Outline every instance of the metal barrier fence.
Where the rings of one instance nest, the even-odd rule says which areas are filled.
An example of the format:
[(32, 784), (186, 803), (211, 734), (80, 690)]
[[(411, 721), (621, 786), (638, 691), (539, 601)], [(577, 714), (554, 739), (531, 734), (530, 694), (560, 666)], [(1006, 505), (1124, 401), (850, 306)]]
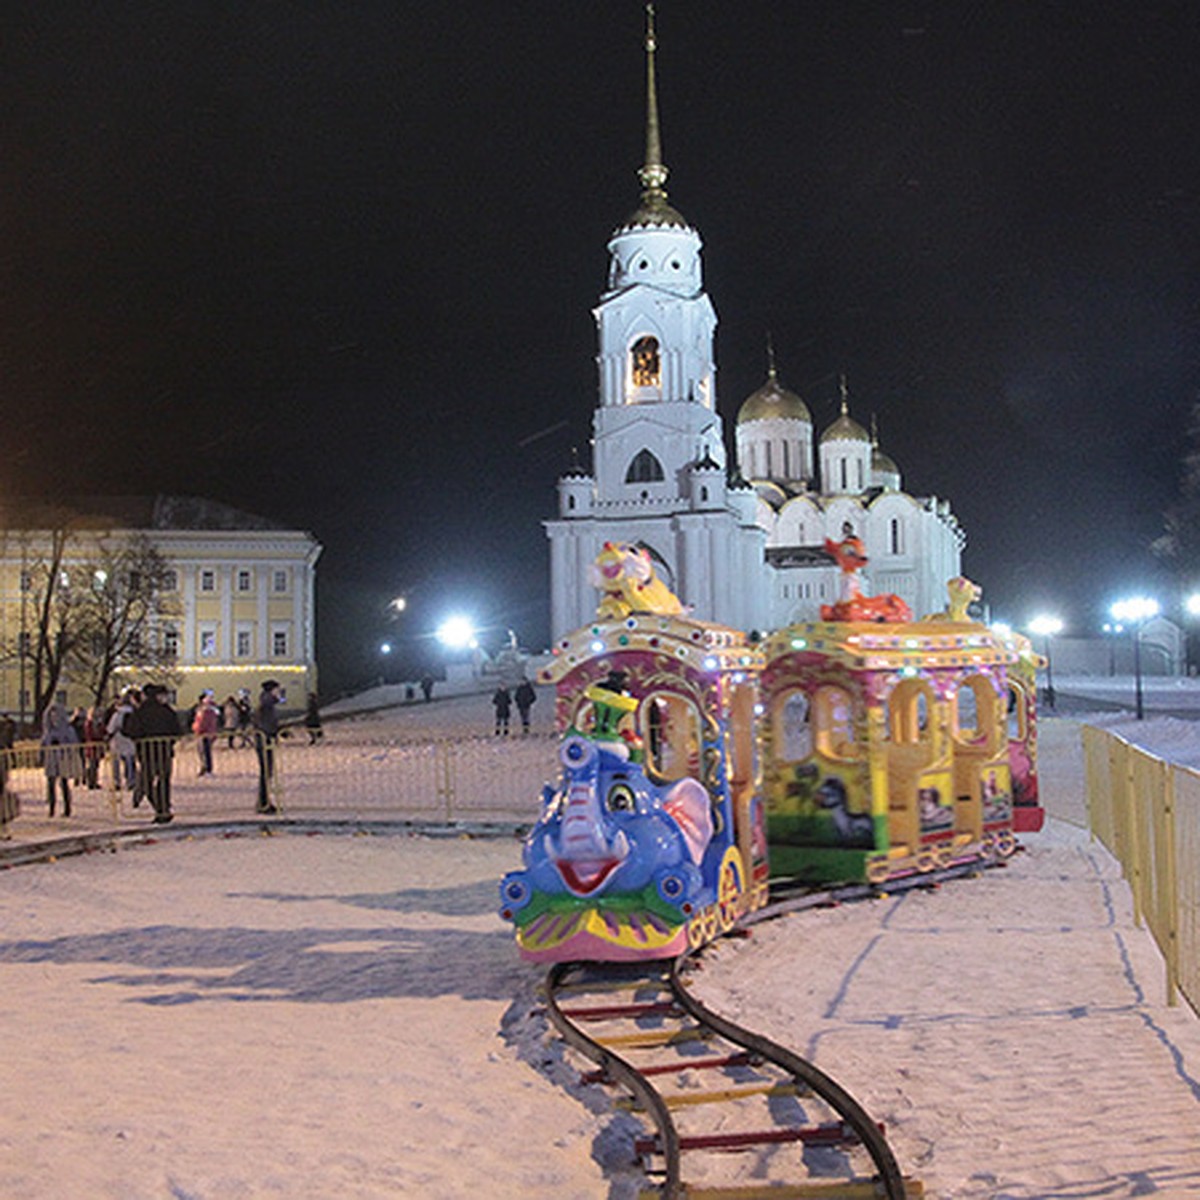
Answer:
[(1168, 1003), (1176, 1004), (1176, 991), (1181, 992), (1193, 1009), (1200, 1013), (1200, 772), (1165, 762), (1109, 732), (1085, 726), (1083, 742), (1090, 830), (1118, 859), (1132, 890), (1136, 923), (1146, 922), (1166, 963)]
[[(275, 745), (269, 799), (287, 816), (441, 821), (533, 821), (539, 812), (542, 784), (557, 777), (556, 738), (545, 733), (501, 738), (446, 732), (435, 735), (358, 739), (350, 731), (335, 730), (313, 745), (301, 733), (282, 736)], [(50, 772), (54, 772), (59, 816), (64, 808), (59, 774), (67, 779), (72, 817), (92, 821), (143, 821), (152, 814), (147, 800), (141, 802), (107, 744), (66, 747), (23, 746), (0, 753), (8, 804), (18, 804), (21, 815), (14, 819), (49, 816)], [(253, 814), (257, 803), (260, 769), (253, 738), (221, 734), (213, 743), (213, 772), (202, 774), (198, 738), (148, 739), (141, 744), (172, 755), (171, 806), (178, 818), (204, 820), (232, 819)], [(88, 761), (97, 763), (89, 778)]]

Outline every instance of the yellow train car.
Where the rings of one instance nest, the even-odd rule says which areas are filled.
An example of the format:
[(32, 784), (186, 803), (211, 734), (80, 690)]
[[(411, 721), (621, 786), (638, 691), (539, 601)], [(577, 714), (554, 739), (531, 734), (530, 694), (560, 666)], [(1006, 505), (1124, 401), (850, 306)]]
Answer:
[(851, 879), (876, 882), (965, 862), (1005, 857), (1015, 849), (1008, 730), (1008, 671), (1015, 653), (1002, 637), (978, 622), (941, 615), (916, 622), (895, 623), (834, 621), (798, 624), (774, 634), (763, 644), (762, 715), (763, 787), (772, 876), (817, 883)]

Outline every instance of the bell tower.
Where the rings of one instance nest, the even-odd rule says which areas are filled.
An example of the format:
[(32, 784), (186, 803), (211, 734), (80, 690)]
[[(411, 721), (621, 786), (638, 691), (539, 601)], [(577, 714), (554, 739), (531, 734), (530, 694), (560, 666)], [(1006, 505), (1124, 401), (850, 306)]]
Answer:
[[(715, 369), (713, 346), (717, 314), (703, 289), (700, 235), (668, 201), (665, 185), (669, 170), (663, 162), (655, 69), (656, 43), (653, 7), (648, 5), (646, 33), (646, 119), (644, 163), (637, 173), (643, 189), (637, 209), (615, 230), (608, 243), (608, 285), (594, 311), (598, 335), (599, 404), (594, 420), (597, 499), (611, 503), (641, 503), (652, 497), (682, 499), (687, 493), (683, 472), (687, 465), (706, 456), (724, 467), (725, 455), (720, 420), (715, 411)], [(647, 455), (652, 456), (661, 470), (649, 469)]]
[(642, 188), (638, 208), (613, 231), (609, 240), (607, 282), (593, 313), (597, 328), (598, 401), (593, 416), (593, 462), (590, 476), (578, 468), (559, 482), (559, 518), (545, 523), (551, 546), (551, 626), (555, 638), (593, 618), (596, 601), (588, 569), (605, 541), (637, 543), (647, 549), (661, 578), (698, 617), (744, 628), (762, 628), (765, 611), (761, 581), (765, 535), (750, 512), (731, 502), (726, 484), (726, 455), (721, 418), (716, 410), (715, 310), (703, 286), (700, 233), (668, 202), (656, 83), (656, 36), (653, 5), (646, 5), (646, 116), (644, 161), (637, 173)]

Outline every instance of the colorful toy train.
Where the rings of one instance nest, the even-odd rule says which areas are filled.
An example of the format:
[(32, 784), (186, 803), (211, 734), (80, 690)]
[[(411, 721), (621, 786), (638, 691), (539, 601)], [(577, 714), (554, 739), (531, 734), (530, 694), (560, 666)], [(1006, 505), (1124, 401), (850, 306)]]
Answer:
[[(828, 608), (823, 621), (795, 624), (755, 643), (740, 631), (686, 617), (674, 596), (648, 574), (649, 560), (635, 547), (606, 545), (595, 574), (603, 594), (596, 622), (562, 639), (540, 681), (555, 685), (561, 779), (544, 789), (542, 811), (524, 846), (524, 868), (501, 881), (501, 915), (513, 922), (522, 957), (538, 962), (668, 958), (715, 938), (767, 901), (769, 879), (821, 885), (856, 880), (877, 884), (958, 864), (995, 862), (1013, 854), (1016, 832), (1041, 828), (1036, 772), (1036, 657), (1027, 640), (972, 621), (966, 607), (979, 591), (965, 579), (952, 580), (947, 610), (915, 622)], [(895, 614), (889, 598), (869, 611)]]

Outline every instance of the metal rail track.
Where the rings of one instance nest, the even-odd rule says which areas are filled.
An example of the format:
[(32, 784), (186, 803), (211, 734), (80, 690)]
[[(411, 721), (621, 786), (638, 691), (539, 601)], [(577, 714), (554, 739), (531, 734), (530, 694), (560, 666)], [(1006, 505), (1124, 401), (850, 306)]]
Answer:
[[(634, 1145), (657, 1185), (642, 1193), (643, 1200), (797, 1200), (801, 1198), (911, 1200), (924, 1194), (919, 1181), (904, 1179), (879, 1126), (844, 1088), (808, 1060), (708, 1009), (690, 994), (686, 977), (695, 957), (685, 955), (674, 961), (627, 964), (558, 964), (547, 974), (546, 993), (549, 1018), (564, 1040), (598, 1065), (584, 1080), (616, 1084), (630, 1093), (623, 1106), (645, 1113), (655, 1130)], [(770, 1155), (769, 1179), (751, 1184), (687, 1183), (682, 1174), (683, 1159), (740, 1151)], [(766, 1127), (726, 1130), (727, 1124), (765, 1123), (758, 1109), (767, 1104)], [(696, 1086), (696, 1079), (718, 1072), (718, 1085), (706, 1091)], [(681, 1132), (675, 1114), (686, 1114), (687, 1132)], [(779, 1151), (786, 1146), (803, 1148), (799, 1155)], [(869, 1170), (854, 1164), (866, 1154)]]
[[(646, 1161), (658, 1160), (660, 1183), (641, 1200), (796, 1200), (821, 1197), (834, 1200), (912, 1200), (925, 1194), (921, 1181), (903, 1176), (881, 1129), (848, 1091), (810, 1061), (708, 1009), (691, 995), (684, 972), (703, 954), (704, 947), (673, 960), (634, 964), (582, 963), (558, 964), (549, 971), (545, 987), (549, 1018), (564, 1040), (599, 1065), (584, 1079), (624, 1086), (632, 1099), (626, 1106), (644, 1111), (657, 1130), (652, 1137), (639, 1139), (635, 1147)], [(860, 1147), (870, 1158), (874, 1173), (851, 1175), (835, 1181), (824, 1175), (799, 1181), (723, 1187), (689, 1185), (680, 1178), (683, 1152), (748, 1150), (787, 1143), (811, 1147)], [(681, 1135), (672, 1112), (677, 1108), (695, 1108), (707, 1102), (741, 1103), (755, 1093), (773, 1098), (785, 1095), (789, 1080), (796, 1093), (829, 1109), (836, 1119), (818, 1124), (777, 1122), (769, 1129), (729, 1134)], [(785, 883), (773, 885), (771, 903), (739, 921), (739, 929), (792, 912), (936, 885), (1005, 864), (1003, 860), (959, 864), (873, 884), (851, 884), (825, 888)], [(662, 1093), (650, 1080), (692, 1071), (757, 1072), (778, 1071), (777, 1082), (764, 1087), (736, 1084), (711, 1092)], [(649, 1049), (711, 1046), (720, 1041), (734, 1048), (639, 1065), (616, 1051), (636, 1054)], [(607, 995), (607, 1003), (563, 1007), (564, 995)], [(623, 1022), (629, 1027), (623, 1032), (608, 1028), (592, 1037), (582, 1026)], [(657, 989), (661, 996), (647, 1000), (643, 994)]]

